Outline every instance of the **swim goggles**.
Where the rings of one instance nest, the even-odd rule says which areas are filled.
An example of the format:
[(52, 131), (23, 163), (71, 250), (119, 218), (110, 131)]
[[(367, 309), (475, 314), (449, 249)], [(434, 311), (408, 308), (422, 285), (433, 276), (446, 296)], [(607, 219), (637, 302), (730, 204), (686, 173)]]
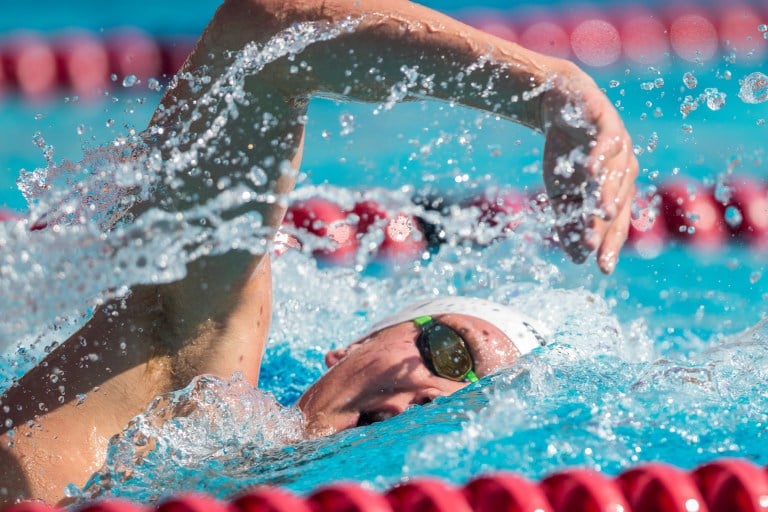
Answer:
[(412, 320), (421, 330), (416, 342), (417, 347), (426, 366), (435, 375), (455, 381), (467, 381), (471, 383), (476, 382), (478, 378), (473, 370), (473, 362), (465, 341), (456, 331), (439, 322), (428, 315), (423, 315)]

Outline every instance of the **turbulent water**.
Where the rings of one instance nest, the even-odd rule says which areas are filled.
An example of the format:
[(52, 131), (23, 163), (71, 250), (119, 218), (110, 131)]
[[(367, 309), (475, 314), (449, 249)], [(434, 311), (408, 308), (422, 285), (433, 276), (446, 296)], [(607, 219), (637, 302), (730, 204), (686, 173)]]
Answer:
[[(460, 482), (483, 472), (509, 468), (535, 478), (569, 465), (583, 465), (615, 473), (643, 461), (662, 460), (689, 467), (718, 456), (737, 455), (765, 464), (768, 399), (768, 331), (764, 323), (743, 332), (761, 316), (748, 309), (764, 302), (761, 260), (742, 252), (713, 267), (714, 279), (704, 269), (670, 283), (664, 275), (689, 272), (678, 263), (690, 257), (684, 250), (651, 262), (630, 258), (612, 279), (598, 276), (592, 268), (574, 269), (551, 246), (554, 217), (545, 208), (530, 216), (515, 216), (516, 229), (501, 236), (505, 222), (476, 231), (477, 213), (454, 209), (430, 211), (412, 202), (417, 186), (369, 193), (394, 209), (421, 216), (440, 228), (445, 244), (413, 262), (380, 272), (369, 265), (369, 256), (363, 248), (354, 267), (321, 266), (309, 253), (290, 251), (274, 261), (275, 313), (259, 390), (252, 389), (237, 375), (228, 380), (200, 377), (184, 389), (158, 398), (112, 442), (106, 464), (83, 489), (69, 488), (69, 494), (82, 499), (111, 494), (150, 501), (180, 490), (197, 489), (225, 497), (256, 483), (274, 483), (304, 492), (329, 481), (353, 479), (381, 488), (405, 478), (429, 474)], [(196, 166), (193, 152), (166, 161), (134, 132), (116, 140), (109, 149), (91, 151), (80, 164), (61, 163), (21, 176), (21, 186), (30, 206), (28, 220), (0, 224), (0, 311), (0, 349), (7, 351), (0, 379), (3, 388), (29, 368), (108, 299), (123, 295), (132, 283), (171, 282), (184, 276), (187, 261), (237, 245), (265, 252), (263, 224), (258, 216), (226, 216), (243, 203), (248, 192), (236, 187), (180, 216), (153, 208), (136, 219), (121, 216), (127, 208)], [(550, 345), (455, 395), (381, 423), (318, 440), (304, 440), (300, 415), (290, 406), (322, 370), (322, 352), (351, 341), (374, 321), (415, 299), (449, 295), (477, 296), (515, 305), (548, 325), (553, 333)], [(334, 27), (307, 24), (296, 26), (263, 47), (247, 47), (224, 77), (209, 83), (211, 96), (229, 95), (215, 125), (223, 128), (240, 106), (243, 79), (277, 57), (299, 53), (308, 45), (354, 28), (352, 23)], [(473, 114), (470, 121), (440, 127), (425, 141), (413, 136), (411, 166), (426, 169), (418, 185), (430, 187), (441, 168), (455, 187), (447, 196), (484, 186), (483, 170), (454, 171), (464, 163), (442, 158), (441, 149), (449, 142), (471, 154), (473, 137), (490, 119)], [(675, 104), (674, 130), (688, 136), (700, 103), (713, 112), (728, 109), (727, 94), (709, 86), (701, 95), (683, 93)], [(349, 205), (360, 195), (358, 190), (321, 185), (301, 187), (291, 198), (321, 195)], [(418, 78), (406, 67), (403, 78), (383, 105), (365, 107), (372, 117), (393, 108)], [(740, 99), (755, 105), (765, 99), (764, 77), (754, 73), (741, 83)], [(642, 81), (636, 89), (647, 96), (644, 109), (656, 115), (665, 101), (659, 81)], [(635, 152), (651, 154), (670, 137), (654, 125)], [(339, 118), (340, 140), (354, 132), (356, 116), (346, 111)], [(749, 279), (755, 285), (731, 289), (720, 281), (726, 267), (734, 281)], [(219, 131), (208, 131), (202, 144), (216, 144)], [(679, 88), (696, 89), (693, 76), (688, 73)]]

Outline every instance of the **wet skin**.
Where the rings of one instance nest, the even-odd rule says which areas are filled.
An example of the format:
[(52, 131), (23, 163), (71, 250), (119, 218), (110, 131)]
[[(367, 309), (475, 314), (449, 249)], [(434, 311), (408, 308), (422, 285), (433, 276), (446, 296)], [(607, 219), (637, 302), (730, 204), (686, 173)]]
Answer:
[[(378, 331), (344, 348), (328, 352), (326, 360), (329, 370), (303, 394), (297, 404), (306, 417), (308, 434), (319, 436), (384, 420), (401, 413), (410, 406), (426, 404), (437, 397), (449, 395), (467, 386), (467, 382), (458, 382), (435, 375), (425, 365), (416, 346), (416, 340), (421, 330), (412, 322), (404, 322)], [(465, 341), (473, 361), (476, 374), (482, 377), (512, 363), (520, 356), (512, 342), (492, 324), (473, 317), (456, 314), (445, 314), (434, 318), (457, 331)]]

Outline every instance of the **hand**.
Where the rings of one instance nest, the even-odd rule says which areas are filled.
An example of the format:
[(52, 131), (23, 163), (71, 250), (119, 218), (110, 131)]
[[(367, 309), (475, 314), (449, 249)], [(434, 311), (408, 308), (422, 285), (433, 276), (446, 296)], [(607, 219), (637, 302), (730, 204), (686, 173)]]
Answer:
[(598, 267), (605, 273), (611, 273), (618, 259), (618, 254), (628, 235), (632, 200), (635, 193), (634, 181), (638, 173), (638, 163), (635, 157), (631, 140), (618, 114), (606, 96), (587, 75), (573, 65), (567, 65), (553, 80), (553, 87), (545, 93), (542, 103), (542, 115), (546, 137), (543, 164), (543, 171), (545, 186), (557, 218), (556, 228), (562, 248), (574, 262), (581, 263), (596, 249)]

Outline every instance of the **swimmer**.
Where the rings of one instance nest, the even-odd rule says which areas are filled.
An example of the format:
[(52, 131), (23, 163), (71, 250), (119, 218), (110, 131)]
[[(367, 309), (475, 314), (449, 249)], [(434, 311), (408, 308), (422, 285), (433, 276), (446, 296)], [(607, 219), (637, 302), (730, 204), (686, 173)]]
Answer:
[(510, 365), (518, 358), (546, 344), (548, 331), (544, 325), (510, 307), (478, 298), (449, 297), (418, 302), (374, 324), (369, 331), (347, 347), (328, 352), (324, 358), (329, 370), (302, 395), (298, 403), (312, 435), (328, 434), (381, 421), (401, 413), (408, 407), (425, 404), (440, 396), (446, 396), (499, 369)]
[[(300, 22), (356, 20), (355, 29), (307, 47), (297, 57), (303, 72), (291, 73), (295, 61), (282, 56), (246, 79), (247, 101), (226, 124), (226, 148), (197, 147), (201, 172), (190, 173), (172, 189), (159, 187), (154, 197), (131, 207), (136, 219), (152, 207), (177, 212), (212, 199), (220, 192), (210, 182), (247, 186), (262, 196), (289, 193), (301, 159), (308, 97), (322, 95), (372, 102), (385, 102), (407, 66), (430, 80), (409, 92), (414, 97), (432, 97), (483, 110), (545, 133), (542, 175), (559, 223), (560, 244), (573, 260), (581, 263), (594, 251), (601, 271), (611, 272), (627, 234), (637, 166), (630, 139), (614, 107), (592, 80), (572, 63), (541, 55), (405, 0), (225, 0), (190, 55), (178, 80), (169, 87), (143, 136), (147, 147), (159, 150), (171, 162), (175, 150), (163, 144), (175, 136), (182, 151), (194, 149), (200, 134), (212, 128), (211, 113), (225, 105), (211, 105), (200, 118), (190, 119), (205, 90), (195, 80), (204, 75), (221, 76), (237, 52), (252, 42), (261, 45)], [(235, 248), (224, 254), (204, 256), (188, 264), (186, 277), (168, 285), (136, 284), (127, 295), (98, 309), (84, 326), (5, 392), (0, 400), (7, 409), (0, 444), (0, 504), (23, 498), (59, 502), (68, 483), (80, 486), (104, 463), (107, 442), (158, 395), (184, 386), (200, 373), (226, 377), (240, 371), (251, 385), (257, 385), (271, 314), (270, 257)], [(412, 310), (345, 349), (331, 352), (325, 359), (333, 368), (299, 400), (310, 432), (319, 435), (383, 419), (408, 406), (451, 393), (524, 353), (522, 338), (538, 339), (532, 322), (523, 319), (509, 329), (482, 312), (465, 315), (443, 306)], [(266, 201), (247, 205), (276, 233), (284, 213), (280, 202)], [(258, 187), (241, 171), (247, 162), (265, 163), (266, 183)], [(462, 364), (445, 363), (441, 346), (460, 352)]]

